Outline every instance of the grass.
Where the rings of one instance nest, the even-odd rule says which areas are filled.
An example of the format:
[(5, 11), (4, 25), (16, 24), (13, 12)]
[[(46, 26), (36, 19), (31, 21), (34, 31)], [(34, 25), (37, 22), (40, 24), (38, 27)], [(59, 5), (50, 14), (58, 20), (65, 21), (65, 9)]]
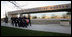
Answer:
[(59, 33), (49, 32), (37, 31), (32, 30), (20, 29), (8, 27), (1, 26), (1, 36), (71, 36), (71, 34), (67, 34)]

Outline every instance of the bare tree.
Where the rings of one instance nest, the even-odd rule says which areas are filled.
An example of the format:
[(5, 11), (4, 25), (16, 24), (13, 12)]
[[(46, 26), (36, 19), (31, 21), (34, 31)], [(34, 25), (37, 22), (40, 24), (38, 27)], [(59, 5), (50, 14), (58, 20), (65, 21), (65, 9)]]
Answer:
[(51, 18), (55, 18), (57, 16), (54, 14), (53, 13)]
[(42, 17), (44, 19), (46, 15), (44, 13)]
[(67, 15), (71, 15), (71, 12), (68, 12)]
[(19, 7), (15, 1), (8, 1), (11, 3), (14, 5), (16, 5), (14, 6), (20, 9), (21, 9), (23, 8)]
[(33, 19), (37, 19), (37, 16), (33, 16)]

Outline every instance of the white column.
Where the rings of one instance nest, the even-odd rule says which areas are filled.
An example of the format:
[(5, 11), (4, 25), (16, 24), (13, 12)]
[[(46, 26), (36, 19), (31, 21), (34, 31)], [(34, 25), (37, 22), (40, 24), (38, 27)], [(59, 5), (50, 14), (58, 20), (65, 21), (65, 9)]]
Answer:
[(8, 15), (8, 22), (12, 21), (11, 20), (11, 15)]

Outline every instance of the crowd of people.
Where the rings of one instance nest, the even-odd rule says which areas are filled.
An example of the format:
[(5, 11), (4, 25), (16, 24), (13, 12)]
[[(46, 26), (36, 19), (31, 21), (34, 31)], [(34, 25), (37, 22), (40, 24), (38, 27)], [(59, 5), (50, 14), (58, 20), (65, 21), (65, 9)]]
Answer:
[(16, 26), (21, 27), (27, 27), (29, 24), (31, 26), (30, 22), (30, 18), (24, 17), (26, 16), (23, 16), (19, 17), (11, 17), (11, 23), (12, 25), (18, 27)]

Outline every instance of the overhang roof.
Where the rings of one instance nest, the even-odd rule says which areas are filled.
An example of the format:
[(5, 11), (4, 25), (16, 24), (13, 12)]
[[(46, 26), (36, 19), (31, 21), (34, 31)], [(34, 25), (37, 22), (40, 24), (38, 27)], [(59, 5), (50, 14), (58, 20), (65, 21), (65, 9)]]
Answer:
[(71, 4), (61, 4), (63, 5), (59, 5), (49, 6), (41, 7), (29, 9), (20, 10), (8, 12), (8, 14), (16, 14), (21, 13), (19, 14), (24, 13), (34, 13), (39, 12), (43, 11), (41, 12), (46, 11), (53, 11), (62, 10), (71, 9)]

